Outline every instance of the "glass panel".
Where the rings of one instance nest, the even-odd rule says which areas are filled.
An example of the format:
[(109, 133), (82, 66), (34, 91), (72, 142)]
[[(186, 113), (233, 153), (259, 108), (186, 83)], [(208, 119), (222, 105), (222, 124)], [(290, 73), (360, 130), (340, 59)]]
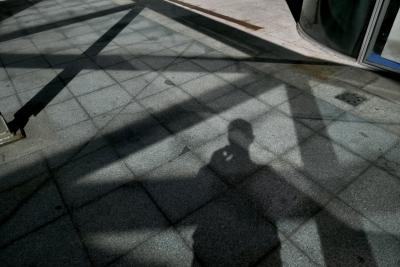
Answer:
[(367, 54), (367, 63), (377, 66), (383, 67), (391, 70), (400, 71), (400, 14), (399, 10), (400, 4), (400, 0), (391, 0), (388, 5), (387, 8), (382, 11), (381, 17), (378, 21), (378, 24), (376, 28), (374, 37), (371, 42), (369, 50)]
[(318, 41), (344, 54), (354, 57), (358, 55), (376, 0), (360, 0), (356, 1), (340, 0), (304, 0), (301, 13), (300, 24), (303, 30), (312, 37)]

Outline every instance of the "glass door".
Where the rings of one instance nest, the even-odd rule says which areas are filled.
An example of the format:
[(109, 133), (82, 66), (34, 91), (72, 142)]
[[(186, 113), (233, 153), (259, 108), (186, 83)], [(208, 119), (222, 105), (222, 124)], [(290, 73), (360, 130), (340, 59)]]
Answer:
[(391, 71), (400, 72), (400, 13), (399, 9), (400, 5), (400, 0), (387, 0), (381, 5), (381, 9), (374, 28), (363, 62), (367, 64), (386, 69)]

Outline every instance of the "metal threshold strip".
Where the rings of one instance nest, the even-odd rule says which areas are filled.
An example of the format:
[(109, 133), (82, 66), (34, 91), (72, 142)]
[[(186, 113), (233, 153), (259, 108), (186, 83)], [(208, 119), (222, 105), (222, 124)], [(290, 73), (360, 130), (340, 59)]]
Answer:
[(170, 2), (189, 8), (209, 15), (234, 23), (252, 30), (255, 31), (262, 29), (263, 27), (258, 26), (247, 22), (246, 21), (240, 20), (221, 14), (214, 11), (203, 8), (199, 6), (194, 5), (178, 0), (167, 0)]

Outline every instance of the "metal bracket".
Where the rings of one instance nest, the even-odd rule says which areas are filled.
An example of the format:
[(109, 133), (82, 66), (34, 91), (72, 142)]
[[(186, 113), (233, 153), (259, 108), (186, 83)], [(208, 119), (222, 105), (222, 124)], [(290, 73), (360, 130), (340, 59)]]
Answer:
[(14, 142), (23, 138), (25, 138), (25, 132), (21, 131), (16, 132), (18, 133), (13, 133), (10, 131), (6, 121), (5, 120), (2, 114), (0, 112), (0, 146), (13, 142)]

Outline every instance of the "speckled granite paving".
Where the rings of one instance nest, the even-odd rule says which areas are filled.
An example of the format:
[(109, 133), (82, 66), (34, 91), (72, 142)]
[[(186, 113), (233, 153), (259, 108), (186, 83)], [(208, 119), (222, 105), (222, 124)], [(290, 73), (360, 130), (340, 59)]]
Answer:
[[(0, 148), (0, 266), (330, 266), (398, 266), (400, 262), (400, 84), (375, 73), (310, 58), (166, 3), (156, 1), (136, 3), (86, 0), (0, 1), (0, 110), (13, 127), (25, 129), (28, 138)], [(334, 97), (345, 92), (355, 93), (367, 99), (356, 107)]]

